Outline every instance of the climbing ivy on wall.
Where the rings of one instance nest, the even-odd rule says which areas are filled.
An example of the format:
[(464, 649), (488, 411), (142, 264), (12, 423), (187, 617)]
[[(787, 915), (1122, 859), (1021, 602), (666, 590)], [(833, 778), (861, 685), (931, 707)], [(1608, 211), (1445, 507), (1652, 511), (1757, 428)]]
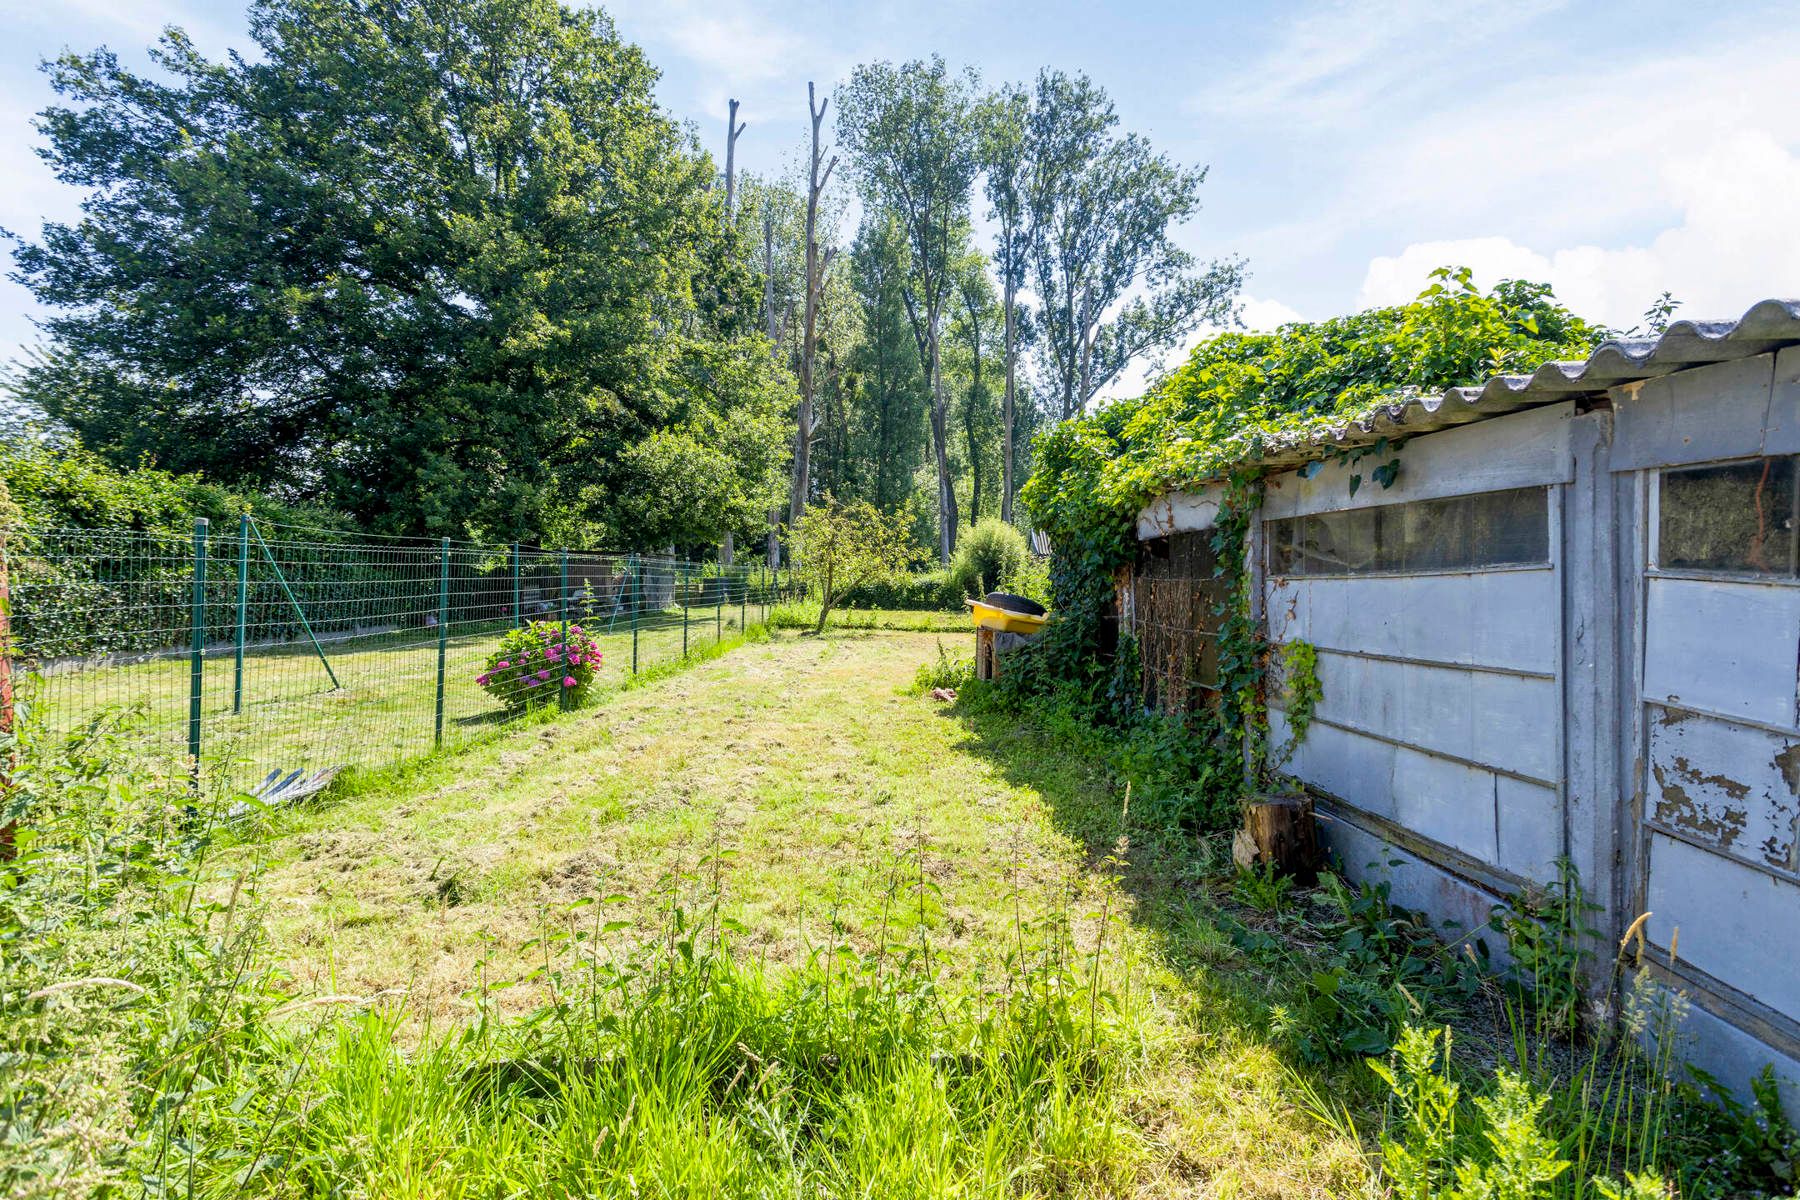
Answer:
[[(1290, 324), (1272, 333), (1226, 333), (1200, 343), (1184, 364), (1142, 397), (1115, 402), (1049, 430), (1034, 446), (1035, 468), (1019, 497), (1052, 544), (1053, 619), (1013, 676), (1012, 688), (1082, 699), (1102, 719), (1127, 720), (1137, 693), (1134, 646), (1109, 626), (1115, 574), (1135, 560), (1137, 515), (1155, 496), (1212, 481), (1224, 484), (1225, 497), (1212, 537), (1219, 570), (1228, 583), (1218, 657), (1223, 701), (1196, 724), (1195, 735), (1246, 746), (1257, 771), (1277, 770), (1291, 749), (1270, 756), (1264, 690), (1273, 653), (1254, 615), (1245, 547), (1264, 484), (1258, 462), (1271, 443), (1350, 421), (1410, 396), (1477, 382), (1493, 374), (1529, 371), (1546, 360), (1586, 357), (1609, 331), (1582, 320), (1557, 303), (1547, 285), (1508, 280), (1485, 292), (1474, 287), (1468, 270), (1445, 268), (1414, 302), (1320, 322)], [(1401, 467), (1386, 441), (1333, 453), (1347, 460), (1372, 459), (1368, 475), (1381, 486), (1392, 485)], [(1289, 723), (1296, 714), (1293, 681), (1305, 655), (1290, 665)], [(1301, 694), (1301, 733), (1314, 703)]]

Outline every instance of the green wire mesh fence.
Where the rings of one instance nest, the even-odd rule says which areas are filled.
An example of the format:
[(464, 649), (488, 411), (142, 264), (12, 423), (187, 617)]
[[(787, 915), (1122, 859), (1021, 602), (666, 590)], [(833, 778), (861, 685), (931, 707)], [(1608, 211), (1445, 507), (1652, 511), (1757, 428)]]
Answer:
[(134, 741), (225, 786), (270, 795), (321, 781), (342, 768), (386, 766), (552, 706), (561, 707), (655, 665), (697, 652), (766, 619), (770, 606), (792, 596), (792, 582), (754, 563), (728, 567), (676, 557), (352, 534), (257, 522), (246, 516), (232, 529), (197, 521), (191, 538), (120, 529), (39, 529), (16, 533), (9, 546), (13, 652), (40, 727), (52, 733), (71, 733), (97, 720), (120, 721)]

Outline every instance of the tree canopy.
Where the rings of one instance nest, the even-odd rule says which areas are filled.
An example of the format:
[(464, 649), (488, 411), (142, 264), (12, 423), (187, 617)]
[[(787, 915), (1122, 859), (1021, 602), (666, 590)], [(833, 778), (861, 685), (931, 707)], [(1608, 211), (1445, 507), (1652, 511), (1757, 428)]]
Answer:
[[(788, 405), (792, 385), (755, 334), (756, 280), (728, 247), (709, 161), (651, 97), (656, 72), (598, 10), (571, 10), (553, 0), (473, 0), (455, 5), (324, 0), (255, 0), (249, 18), (260, 57), (207, 62), (178, 30), (166, 34), (155, 55), (163, 79), (132, 74), (108, 51), (63, 56), (48, 68), (63, 104), (39, 121), (58, 177), (89, 190), (80, 222), (50, 225), (17, 255), (17, 276), (49, 308), (48, 345), (21, 373), (16, 389), (115, 463), (142, 462), (339, 508), (378, 528), (507, 537), (561, 525), (595, 543), (665, 536), (643, 527), (642, 495), (684, 473), (750, 491), (779, 474), (779, 428), (764, 418)], [(703, 447), (678, 431), (730, 426), (735, 436)], [(720, 514), (741, 506), (736, 495), (702, 499)]]

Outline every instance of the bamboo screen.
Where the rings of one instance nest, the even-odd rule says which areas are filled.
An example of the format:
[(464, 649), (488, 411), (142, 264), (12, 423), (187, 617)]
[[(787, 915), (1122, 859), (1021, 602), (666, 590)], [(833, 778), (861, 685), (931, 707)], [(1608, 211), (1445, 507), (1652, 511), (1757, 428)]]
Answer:
[(1142, 543), (1132, 582), (1131, 624), (1141, 655), (1145, 707), (1180, 716), (1213, 704), (1218, 686), (1218, 635), (1227, 598), (1226, 582), (1215, 574), (1216, 558), (1212, 545), (1212, 530), (1178, 534)]

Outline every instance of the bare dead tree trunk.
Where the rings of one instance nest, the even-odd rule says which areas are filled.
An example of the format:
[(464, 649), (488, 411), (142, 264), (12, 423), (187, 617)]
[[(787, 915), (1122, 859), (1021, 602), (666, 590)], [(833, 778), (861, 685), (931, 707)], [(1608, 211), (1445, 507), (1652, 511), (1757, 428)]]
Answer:
[[(731, 98), (729, 105), (727, 128), (727, 151), (726, 156), (724, 221), (728, 228), (735, 218), (735, 144), (746, 125), (737, 121), (739, 101)], [(734, 531), (728, 528), (724, 533), (719, 549), (719, 562), (722, 567), (731, 567), (735, 556)]]
[(947, 405), (942, 382), (939, 333), (933, 321), (928, 331), (930, 372), (932, 388), (931, 430), (939, 484), (940, 559), (944, 566), (949, 566), (954, 552), (958, 514), (947, 450)]
[(980, 401), (982, 393), (982, 343), (979, 307), (971, 294), (965, 292), (964, 301), (970, 325), (970, 347), (972, 371), (968, 405), (965, 411), (965, 431), (968, 448), (971, 485), (971, 507), (969, 513), (972, 528), (979, 519), (982, 478), (977, 430), (977, 405)]
[[(773, 262), (774, 217), (772, 213), (765, 210), (763, 224), (764, 257), (765, 261), (764, 312), (766, 333), (771, 345), (771, 353), (779, 362), (780, 354), (780, 328), (775, 309)], [(779, 571), (781, 564), (781, 552), (779, 535), (781, 509), (771, 506), (767, 512), (766, 558), (770, 571)]]
[(1004, 286), (1005, 323), (1004, 338), (1005, 375), (1003, 405), (1003, 471), (1001, 509), (1001, 519), (1009, 524), (1013, 521), (1015, 389), (1015, 343), (1016, 335), (1015, 316), (1016, 290), (1009, 270)]
[(800, 373), (801, 397), (798, 410), (789, 509), (790, 522), (797, 525), (809, 499), (811, 446), (820, 422), (815, 418), (817, 325), (825, 277), (833, 253), (829, 251), (822, 253), (818, 242), (817, 227), (820, 199), (838, 159), (834, 156), (820, 171), (824, 153), (819, 133), (830, 101), (817, 102), (814, 83), (808, 82), (808, 92), (811, 123), (811, 146), (805, 232), (805, 286)]
[(1095, 315), (1091, 312), (1091, 285), (1084, 286), (1081, 305), (1080, 336), (1080, 361), (1079, 390), (1076, 400), (1075, 412), (1068, 415), (1073, 416), (1084, 411), (1091, 392), (1092, 329)]
[(725, 218), (728, 225), (735, 216), (735, 144), (747, 125), (736, 120), (740, 104), (738, 100), (732, 98), (729, 103), (725, 184), (726, 183)]

